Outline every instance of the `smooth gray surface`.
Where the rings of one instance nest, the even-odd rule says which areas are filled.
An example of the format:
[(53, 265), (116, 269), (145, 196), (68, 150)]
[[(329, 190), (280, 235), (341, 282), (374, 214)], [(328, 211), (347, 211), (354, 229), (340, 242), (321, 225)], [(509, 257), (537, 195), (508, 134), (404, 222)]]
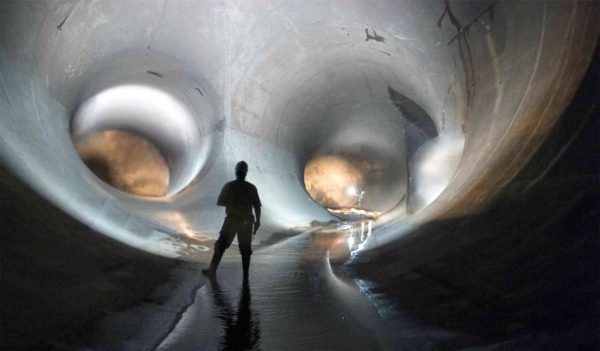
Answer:
[[(241, 158), (251, 163), (249, 179), (262, 189), (265, 230), (306, 224), (333, 218), (309, 199), (302, 185), (303, 163), (320, 150), (349, 151), (363, 146), (365, 159), (374, 153), (384, 155), (397, 170), (367, 190), (364, 206), (378, 211), (397, 207), (383, 222), (402, 220), (407, 196), (409, 175), (417, 187), (446, 188), (432, 205), (408, 219), (411, 223), (472, 212), (498, 193), (531, 156), (574, 92), (595, 44), (598, 31), (595, 4), (587, 2), (475, 2), (446, 4), (437, 1), (389, 2), (344, 1), (320, 2), (275, 1), (271, 2), (66, 1), (2, 2), (2, 137), (3, 162), (67, 212), (112, 237), (148, 251), (174, 256), (173, 249), (160, 244), (165, 235), (200, 235), (213, 238), (218, 228), (220, 211), (212, 206), (221, 183), (232, 175), (232, 165)], [(145, 200), (115, 191), (92, 176), (74, 152), (69, 134), (108, 126), (132, 129), (150, 138), (171, 161), (171, 194), (188, 185), (184, 190), (164, 200)], [(423, 176), (417, 162), (409, 163), (402, 132), (411, 119), (402, 115), (390, 99), (389, 87), (421, 106), (431, 116), (439, 133), (465, 139), (462, 153), (460, 147), (444, 165), (449, 176), (460, 158), (455, 177), (429, 178)], [(181, 106), (191, 112), (192, 123), (175, 116), (120, 117), (99, 117), (85, 128), (76, 111), (100, 90), (128, 83), (152, 86), (178, 99)], [(430, 203), (440, 191), (435, 191), (415, 203)], [(158, 120), (175, 118), (168, 129)], [(186, 123), (196, 125), (185, 135)], [(430, 152), (432, 160), (445, 156)], [(127, 95), (117, 102), (126, 105)], [(465, 34), (456, 31), (463, 25)]]

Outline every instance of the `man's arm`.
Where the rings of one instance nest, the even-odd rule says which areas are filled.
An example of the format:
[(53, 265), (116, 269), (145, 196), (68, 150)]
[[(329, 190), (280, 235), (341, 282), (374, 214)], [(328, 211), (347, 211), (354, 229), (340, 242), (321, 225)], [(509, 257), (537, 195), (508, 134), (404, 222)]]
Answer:
[(221, 206), (226, 207), (229, 205), (229, 197), (228, 184), (225, 184), (222, 189), (218, 198), (217, 205), (217, 206)]
[(254, 228), (254, 232), (253, 234), (255, 235), (260, 226), (261, 208), (260, 206), (255, 206), (254, 208), (256, 219), (255, 218)]
[(261, 222), (260, 223), (261, 211), (261, 202), (256, 187), (253, 187), (253, 206), (255, 213), (256, 218), (255, 219), (254, 229), (254, 233), (255, 235), (257, 231), (260, 226)]

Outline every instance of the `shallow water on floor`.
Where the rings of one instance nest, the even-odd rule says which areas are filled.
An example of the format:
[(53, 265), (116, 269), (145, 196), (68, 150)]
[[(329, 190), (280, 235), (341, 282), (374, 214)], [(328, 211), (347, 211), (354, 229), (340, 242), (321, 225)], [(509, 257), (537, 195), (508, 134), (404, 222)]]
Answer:
[(226, 257), (219, 268), (217, 280), (207, 284), (198, 290), (193, 304), (189, 307), (173, 330), (159, 346), (158, 350), (399, 350), (428, 350), (441, 340), (453, 338), (452, 334), (423, 326), (407, 318), (402, 319), (403, 334), (396, 330), (399, 313), (394, 313), (394, 320), (386, 320), (363, 284), (336, 274), (330, 263), (329, 257), (332, 252), (340, 252), (339, 245), (348, 245), (348, 238), (352, 235), (351, 231), (340, 232), (303, 234), (255, 252), (252, 258), (249, 287), (244, 288), (241, 282), (241, 266), (239, 255)]

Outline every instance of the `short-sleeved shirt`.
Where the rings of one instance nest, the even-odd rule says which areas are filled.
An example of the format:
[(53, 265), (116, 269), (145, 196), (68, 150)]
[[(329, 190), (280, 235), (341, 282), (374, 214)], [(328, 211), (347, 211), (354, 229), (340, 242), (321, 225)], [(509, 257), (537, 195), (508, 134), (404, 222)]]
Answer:
[(244, 180), (235, 180), (225, 184), (221, 191), (218, 200), (217, 205), (226, 207), (226, 212), (227, 216), (244, 217), (253, 217), (252, 208), (256, 208), (261, 206), (261, 204), (256, 187), (252, 184)]

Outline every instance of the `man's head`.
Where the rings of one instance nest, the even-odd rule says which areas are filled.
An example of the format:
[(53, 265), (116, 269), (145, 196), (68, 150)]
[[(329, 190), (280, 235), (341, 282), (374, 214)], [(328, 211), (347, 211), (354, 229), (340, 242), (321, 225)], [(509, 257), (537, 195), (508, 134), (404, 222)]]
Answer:
[(241, 161), (236, 164), (235, 171), (236, 175), (236, 179), (240, 180), (244, 180), (247, 174), (248, 170), (248, 166), (246, 162), (245, 161)]

